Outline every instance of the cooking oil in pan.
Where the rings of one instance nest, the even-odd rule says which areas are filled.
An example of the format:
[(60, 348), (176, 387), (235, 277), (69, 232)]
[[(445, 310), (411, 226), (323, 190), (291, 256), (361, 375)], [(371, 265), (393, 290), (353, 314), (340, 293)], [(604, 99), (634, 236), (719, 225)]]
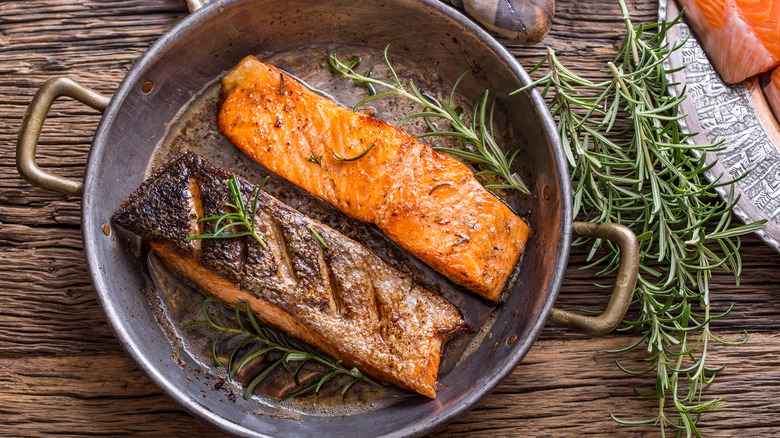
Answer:
[[(282, 202), (358, 241), (421, 285), (439, 293), (461, 309), (466, 321), (475, 328), (475, 332), (454, 335), (444, 347), (439, 377), (446, 375), (472, 348), (467, 348), (477, 334), (486, 332), (494, 320), (496, 307), (456, 286), (393, 243), (375, 226), (351, 219), (330, 205), (317, 199), (243, 155), (218, 129), (216, 122), (220, 101), (219, 77), (201, 91), (169, 126), (168, 131), (149, 164), (147, 174), (180, 152), (193, 151), (209, 161), (257, 183), (270, 176), (264, 190)], [(211, 352), (212, 342), (219, 333), (204, 326), (182, 329), (187, 322), (204, 319), (201, 311), (204, 295), (169, 272), (157, 258), (151, 254), (147, 257), (150, 279), (150, 301), (155, 308), (158, 320), (167, 332), (181, 364), (187, 363), (185, 355), (214, 377), (216, 390), (230, 390), (234, 398), (243, 396), (243, 388), (228, 381), (225, 370), (214, 365)], [(317, 393), (283, 402), (279, 401), (321, 371), (313, 366), (303, 366), (296, 381), (291, 376), (296, 364), (291, 364), (292, 370), (280, 368), (255, 389), (254, 398), (264, 405), (294, 413), (298, 412), (313, 415), (345, 415), (380, 409), (409, 397), (421, 397), (383, 385), (379, 386), (359, 382), (343, 395), (337, 387), (338, 381), (324, 387)], [(283, 53), (263, 54), (259, 56), (298, 78), (314, 89), (324, 92), (349, 108), (366, 95), (366, 90), (329, 72), (324, 65), (328, 53), (334, 49), (342, 60), (358, 54), (362, 59), (361, 68), (372, 66), (374, 76), (390, 77), (380, 50), (363, 47), (336, 47), (312, 46)], [(400, 58), (390, 58), (399, 77), (405, 81), (412, 78), (419, 88), (435, 97), (448, 96), (452, 84), (444, 84), (436, 73)], [(405, 115), (420, 110), (407, 101), (392, 98), (373, 101), (367, 112), (394, 124)], [(421, 134), (426, 128), (423, 122), (403, 124), (403, 128), (413, 134)], [(425, 139), (430, 144), (452, 146), (451, 140)], [(252, 370), (248, 369), (246, 375), (233, 376), (239, 384), (246, 384)], [(257, 370), (267, 364), (260, 362), (253, 365)]]

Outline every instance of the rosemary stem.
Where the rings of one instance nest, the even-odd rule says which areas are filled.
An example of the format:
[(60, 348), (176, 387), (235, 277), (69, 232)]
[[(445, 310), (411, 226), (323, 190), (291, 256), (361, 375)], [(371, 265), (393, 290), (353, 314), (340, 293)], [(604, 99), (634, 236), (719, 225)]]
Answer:
[[(659, 417), (661, 424), (661, 436), (665, 438), (665, 423), (669, 422), (669, 421), (664, 412), (665, 408), (665, 396), (661, 396), (659, 402)], [(672, 372), (669, 378), (669, 384), (667, 388), (663, 388), (664, 392), (671, 387), (673, 392), (676, 393), (677, 387), (677, 380), (678, 376), (677, 373)], [(682, 354), (678, 358), (678, 362), (677, 364), (678, 370), (681, 363)], [(668, 364), (664, 363), (664, 372), (668, 372), (667, 371)], [(658, 354), (664, 354), (663, 352)], [(684, 346), (680, 348), (685, 348)]]
[(625, 23), (627, 34), (627, 38), (630, 38), (631, 49), (634, 60), (639, 60), (638, 49), (636, 43), (636, 34), (628, 11), (627, 6), (624, 0), (618, 0), (619, 6), (620, 4), (623, 19)]
[(623, 74), (619, 71), (614, 63), (610, 61), (608, 62), (608, 66), (613, 76), (617, 82), (623, 92), (628, 98), (631, 94), (625, 83), (623, 79)]

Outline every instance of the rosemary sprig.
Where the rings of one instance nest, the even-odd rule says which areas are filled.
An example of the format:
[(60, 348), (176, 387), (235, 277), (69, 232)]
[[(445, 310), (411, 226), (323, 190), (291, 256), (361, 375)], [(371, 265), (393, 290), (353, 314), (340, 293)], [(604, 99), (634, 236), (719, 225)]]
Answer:
[[(358, 381), (363, 381), (376, 384), (373, 380), (364, 375), (356, 368), (345, 368), (340, 360), (335, 360), (302, 344), (288, 340), (285, 335), (263, 324), (254, 317), (247, 302), (241, 302), (235, 308), (235, 326), (223, 322), (218, 310), (213, 317), (209, 309), (209, 304), (221, 302), (213, 298), (207, 298), (202, 304), (201, 309), (204, 320), (192, 321), (184, 325), (184, 329), (199, 325), (208, 326), (220, 332), (212, 343), (212, 357), (215, 365), (227, 369), (228, 379), (232, 379), (248, 365), (260, 360), (270, 353), (277, 353), (282, 355), (253, 377), (244, 389), (244, 398), (248, 399), (256, 387), (276, 369), (280, 366), (287, 370), (287, 365), (294, 361), (298, 364), (292, 372), (292, 377), (302, 388), (285, 397), (285, 400), (312, 392), (317, 392), (328, 382), (340, 376), (347, 376), (338, 386), (342, 395)], [(315, 382), (305, 385), (297, 380), (298, 373), (306, 363), (314, 363), (323, 368), (323, 374)], [(223, 343), (232, 342), (234, 346), (226, 364), (220, 360), (218, 350)]]
[[(487, 90), (477, 99), (469, 122), (466, 115), (454, 105), (454, 97), (459, 83), (471, 71), (466, 71), (456, 82), (447, 99), (436, 99), (422, 92), (411, 79), (408, 83), (408, 90), (399, 78), (388, 57), (389, 44), (384, 50), (384, 59), (393, 79), (370, 77), (372, 69), (363, 74), (356, 73), (356, 69), (359, 64), (359, 58), (353, 58), (347, 63), (341, 62), (332, 51), (328, 56), (328, 66), (331, 71), (343, 77), (352, 79), (356, 85), (370, 89), (370, 95), (359, 101), (352, 110), (356, 110), (368, 102), (388, 96), (397, 95), (412, 100), (423, 107), (422, 111), (410, 114), (398, 121), (398, 125), (413, 118), (423, 118), (430, 130), (418, 137), (443, 136), (461, 138), (468, 147), (463, 149), (436, 146), (435, 150), (468, 160), (481, 166), (483, 170), (478, 174), (492, 174), (501, 176), (506, 183), (485, 185), (486, 188), (509, 188), (516, 189), (524, 193), (529, 193), (528, 188), (519, 176), (511, 170), (511, 164), (519, 151), (505, 153), (496, 142), (493, 129), (493, 117), (494, 103), (490, 103), (489, 94)], [(432, 118), (443, 119), (451, 125), (452, 131), (438, 129), (428, 120)], [(372, 86), (380, 86), (389, 90), (381, 93), (374, 92)]]
[[(256, 211), (258, 199), (260, 192), (270, 177), (268, 175), (260, 185), (254, 187), (246, 201), (244, 201), (241, 192), (240, 182), (235, 175), (231, 175), (228, 184), (234, 202), (222, 204), (234, 210), (233, 212), (218, 216), (202, 218), (197, 221), (199, 223), (211, 221), (216, 221), (214, 225), (214, 232), (210, 233), (206, 233), (188, 237), (186, 240), (235, 238), (245, 236), (252, 236), (265, 249), (267, 249), (267, 245), (257, 232), (256, 225)], [(227, 230), (232, 227), (238, 227), (239, 231), (228, 232)], [(251, 202), (251, 209), (246, 205)]]
[[(626, 37), (615, 59), (603, 72), (609, 79), (597, 84), (580, 77), (563, 65), (552, 50), (531, 72), (548, 66), (548, 73), (534, 83), (548, 99), (550, 110), (557, 119), (572, 175), (575, 214), (588, 221), (621, 223), (633, 229), (640, 239), (640, 271), (635, 297), (636, 319), (626, 319), (624, 330), (638, 329), (642, 333), (639, 340), (615, 353), (646, 347), (648, 364), (643, 370), (630, 370), (617, 361), (618, 368), (631, 375), (654, 374), (656, 380), (651, 391), (636, 393), (658, 398), (658, 413), (651, 418), (637, 421), (624, 420), (611, 413), (611, 417), (621, 424), (631, 425), (655, 423), (660, 425), (662, 437), (669, 426), (679, 435), (700, 436), (698, 425), (701, 414), (723, 404), (721, 397), (703, 401), (703, 390), (724, 367), (707, 363), (709, 342), (733, 345), (745, 342), (729, 343), (718, 338), (711, 331), (711, 321), (727, 316), (731, 309), (716, 315), (711, 312), (709, 282), (713, 269), (720, 267), (732, 272), (738, 285), (741, 268), (739, 236), (763, 229), (764, 221), (733, 227), (731, 210), (737, 200), (718, 201), (714, 189), (734, 181), (706, 181), (704, 173), (711, 168), (704, 161), (706, 153), (716, 151), (720, 145), (697, 145), (687, 142), (690, 135), (679, 130), (679, 106), (686, 94), (675, 97), (668, 95), (665, 61), (680, 46), (670, 46), (665, 39), (666, 31), (681, 19), (633, 27), (624, 0), (619, 0), (626, 28)], [(619, 249), (600, 240), (578, 241), (578, 245), (590, 244), (590, 267), (600, 267), (599, 275), (612, 274), (619, 263)], [(596, 258), (599, 249), (607, 254)]]

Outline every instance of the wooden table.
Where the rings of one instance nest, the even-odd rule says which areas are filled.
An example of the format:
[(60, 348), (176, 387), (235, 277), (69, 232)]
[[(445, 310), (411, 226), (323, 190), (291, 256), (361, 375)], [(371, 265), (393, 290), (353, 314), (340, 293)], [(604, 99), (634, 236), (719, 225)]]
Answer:
[[(158, 38), (187, 14), (184, 0), (99, 1), (95, 0), (0, 1), (0, 272), (0, 435), (13, 436), (61, 433), (72, 435), (105, 435), (112, 434), (190, 436), (219, 435), (211, 427), (190, 416), (148, 381), (124, 352), (106, 322), (88, 278), (80, 234), (80, 200), (31, 187), (15, 171), (15, 143), (21, 118), (34, 92), (48, 77), (69, 76), (104, 94), (111, 95), (136, 59)], [(656, 382), (653, 376), (631, 377), (618, 370), (613, 360), (641, 360), (641, 351), (619, 356), (604, 351), (632, 344), (637, 335), (631, 332), (594, 338), (547, 326), (521, 365), (489, 396), (440, 432), (440, 436), (561, 436), (582, 434), (632, 436), (658, 435), (657, 426), (623, 427), (610, 420), (608, 412), (633, 420), (654, 416), (656, 400), (634, 396), (633, 386), (646, 389)], [(773, 436), (780, 432), (780, 257), (754, 236), (744, 239), (742, 286), (736, 287), (731, 276), (719, 271), (713, 280), (712, 295), (716, 312), (735, 304), (730, 316), (714, 324), (717, 336), (737, 340), (745, 329), (751, 334), (748, 343), (742, 347), (711, 346), (711, 361), (728, 365), (706, 392), (706, 397), (725, 397), (726, 405), (702, 417), (702, 432), (708, 436)], [(614, 55), (624, 30), (616, 0), (558, 0), (556, 22), (543, 44), (555, 48), (568, 64), (591, 77)], [(81, 179), (92, 135), (101, 116), (67, 99), (55, 103), (40, 143), (38, 163), (55, 174)], [(573, 308), (604, 299), (591, 285), (591, 274), (577, 269), (585, 264), (582, 252), (574, 251), (558, 306)], [(629, 7), (635, 22), (655, 22), (657, 5), (654, 0), (634, 0)], [(545, 47), (510, 47), (526, 67), (540, 60)]]

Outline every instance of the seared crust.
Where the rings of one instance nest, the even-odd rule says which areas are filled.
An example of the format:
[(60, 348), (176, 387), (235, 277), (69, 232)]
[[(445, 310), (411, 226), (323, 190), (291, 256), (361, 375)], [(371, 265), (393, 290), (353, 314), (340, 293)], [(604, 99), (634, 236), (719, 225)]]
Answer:
[[(530, 231), (527, 225), (505, 205), (482, 187), (468, 168), (458, 161), (416, 141), (413, 136), (381, 120), (354, 112), (314, 93), (276, 68), (253, 57), (247, 57), (223, 78), (222, 89), (224, 99), (218, 119), (220, 129), (248, 156), (317, 197), (330, 203), (352, 217), (375, 224), (398, 244), (455, 282), (492, 301), (500, 300), (504, 288), (523, 251)], [(369, 148), (368, 153), (355, 161), (339, 161), (337, 157), (357, 157)], [(308, 159), (313, 154), (321, 159), (319, 164)], [(280, 76), (284, 76), (284, 94), (280, 87)]]
[[(434, 398), (441, 346), (450, 335), (467, 327), (458, 309), (440, 296), (418, 285), (365, 248), (334, 230), (301, 214), (261, 191), (257, 207), (257, 228), (267, 245), (267, 250), (251, 237), (187, 241), (187, 236), (213, 232), (213, 222), (196, 223), (198, 218), (223, 215), (228, 211), (224, 204), (233, 201), (227, 183), (231, 174), (191, 153), (185, 153), (162, 167), (124, 202), (112, 218), (113, 223), (137, 234), (148, 241), (169, 267), (225, 303), (233, 306), (247, 300), (255, 314), (267, 323), (379, 379)], [(248, 197), (252, 186), (247, 181), (239, 179), (244, 198)], [(315, 229), (329, 246), (324, 247), (311, 232)]]

